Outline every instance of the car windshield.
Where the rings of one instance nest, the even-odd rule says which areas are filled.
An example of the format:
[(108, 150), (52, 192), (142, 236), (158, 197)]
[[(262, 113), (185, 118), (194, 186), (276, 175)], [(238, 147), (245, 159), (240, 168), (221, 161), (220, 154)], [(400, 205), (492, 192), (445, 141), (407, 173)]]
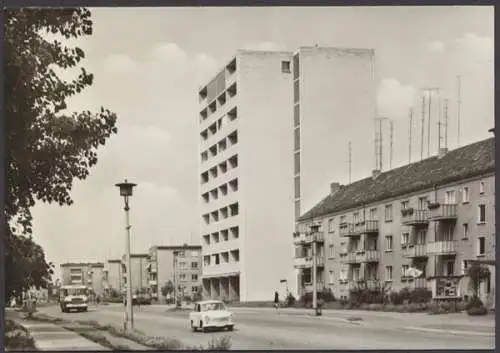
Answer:
[(208, 303), (201, 305), (201, 307), (203, 312), (208, 311), (217, 311), (224, 310), (226, 309), (224, 304), (222, 303)]
[(64, 296), (68, 296), (70, 295), (74, 296), (81, 295), (87, 295), (87, 288), (64, 288), (62, 291)]

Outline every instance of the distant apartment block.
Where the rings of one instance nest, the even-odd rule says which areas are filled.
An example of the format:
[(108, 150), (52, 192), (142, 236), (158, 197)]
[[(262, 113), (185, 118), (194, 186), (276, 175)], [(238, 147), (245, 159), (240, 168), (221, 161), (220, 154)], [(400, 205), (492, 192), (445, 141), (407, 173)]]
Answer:
[(118, 259), (111, 259), (107, 261), (106, 276), (106, 282), (108, 290), (114, 290), (120, 292), (122, 289), (123, 274), (122, 273), (122, 260)]
[(170, 280), (175, 289), (173, 295), (177, 293), (183, 296), (193, 297), (197, 292), (201, 291), (201, 274), (202, 269), (201, 260), (201, 246), (188, 245), (186, 244), (177, 246), (154, 246), (150, 248), (147, 267), (148, 273), (148, 282), (153, 298), (160, 300), (167, 299), (162, 296), (162, 289)]
[(348, 144), (347, 136), (357, 136), (362, 147), (372, 136), (356, 128), (361, 124), (371, 124), (374, 114), (374, 51), (369, 49), (352, 49), (311, 47), (302, 47), (294, 52), (272, 52), (240, 50), (210, 82), (199, 90), (200, 112), (199, 118), (200, 232), (203, 255), (203, 291), (205, 297), (247, 301), (269, 300), (282, 280), (287, 280), (290, 289), (294, 291), (296, 276), (292, 269), (293, 248), (287, 235), (294, 231), (296, 218), (324, 194), (328, 179), (345, 160), (345, 154)]
[[(384, 172), (374, 171), (373, 175), (347, 185), (331, 183), (331, 192), (314, 207), (299, 218), (299, 226), (293, 241), (296, 246), (295, 268), (299, 269), (300, 294), (312, 290), (313, 241), (317, 244), (317, 289), (330, 288), (337, 298), (348, 298), (351, 289), (357, 288), (361, 284), (371, 286), (385, 284), (397, 291), (405, 287), (430, 289), (434, 299), (451, 299), (471, 295), (466, 270), (473, 263), (483, 264), (490, 269), (491, 277), (481, 284), (480, 294), (484, 302), (491, 307), (494, 303), (495, 283), (495, 164), (494, 137), (450, 151), (441, 150), (439, 155)], [(415, 276), (415, 268), (421, 276)]]
[[(146, 290), (148, 289), (148, 273), (147, 269), (148, 263), (148, 254), (131, 254), (131, 274), (132, 292), (135, 294), (137, 291)], [(123, 293), (127, 287), (127, 274), (126, 255), (122, 255), (121, 266), (122, 264), (121, 271), (122, 274), (121, 289)]]
[(62, 285), (85, 285), (97, 295), (102, 296), (104, 291), (104, 263), (65, 263), (60, 265), (61, 271), (61, 281)]

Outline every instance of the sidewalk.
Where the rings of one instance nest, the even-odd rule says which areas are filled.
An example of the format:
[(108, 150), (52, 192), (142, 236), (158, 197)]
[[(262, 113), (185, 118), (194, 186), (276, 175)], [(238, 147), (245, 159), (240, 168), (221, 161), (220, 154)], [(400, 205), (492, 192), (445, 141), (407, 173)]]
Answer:
[(27, 329), (33, 339), (34, 339), (36, 348), (40, 350), (60, 350), (64, 351), (69, 350), (95, 350), (100, 351), (109, 349), (87, 339), (74, 332), (65, 329), (52, 323), (29, 321), (22, 319), (20, 315), (16, 315), (16, 313), (5, 310), (5, 318), (12, 320)]

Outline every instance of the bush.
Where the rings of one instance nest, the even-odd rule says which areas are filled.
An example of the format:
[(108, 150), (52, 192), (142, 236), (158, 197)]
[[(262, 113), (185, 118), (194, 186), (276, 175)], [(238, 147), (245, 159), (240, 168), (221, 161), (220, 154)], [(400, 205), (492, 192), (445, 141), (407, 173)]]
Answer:
[(487, 310), (484, 306), (482, 307), (473, 307), (467, 310), (467, 314), (471, 316), (478, 316), (487, 315)]
[(487, 314), (487, 310), (484, 305), (480, 298), (477, 296), (473, 296), (470, 301), (466, 304), (465, 308), (468, 315), (474, 316), (485, 315)]
[(231, 343), (231, 337), (229, 336), (224, 336), (217, 338), (213, 337), (211, 341), (207, 344), (206, 350), (224, 351), (229, 350), (230, 350), (232, 344)]
[[(321, 300), (326, 303), (330, 302), (334, 302), (336, 300), (330, 288), (327, 290), (319, 291), (317, 294), (317, 300), (319, 301)], [(306, 293), (300, 297), (300, 302), (302, 306), (308, 307), (308, 305), (312, 303), (313, 298), (313, 294), (312, 292), (308, 292)]]
[(285, 299), (285, 307), (291, 307), (295, 305), (296, 301), (296, 299), (290, 291)]
[(427, 303), (431, 301), (432, 299), (432, 291), (426, 288), (417, 288), (410, 292), (410, 298), (409, 298), (411, 303)]
[(4, 330), (4, 347), (8, 350), (29, 350), (34, 351), (38, 349), (36, 349), (34, 340), (25, 329), (21, 326), (10, 320), (6, 320)]

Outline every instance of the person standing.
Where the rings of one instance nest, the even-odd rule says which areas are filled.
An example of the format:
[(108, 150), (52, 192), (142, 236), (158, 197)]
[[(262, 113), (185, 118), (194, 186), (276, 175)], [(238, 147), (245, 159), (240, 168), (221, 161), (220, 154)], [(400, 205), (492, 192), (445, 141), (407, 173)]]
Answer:
[(274, 296), (274, 306), (277, 312), (279, 312), (279, 295), (278, 291), (275, 291)]

